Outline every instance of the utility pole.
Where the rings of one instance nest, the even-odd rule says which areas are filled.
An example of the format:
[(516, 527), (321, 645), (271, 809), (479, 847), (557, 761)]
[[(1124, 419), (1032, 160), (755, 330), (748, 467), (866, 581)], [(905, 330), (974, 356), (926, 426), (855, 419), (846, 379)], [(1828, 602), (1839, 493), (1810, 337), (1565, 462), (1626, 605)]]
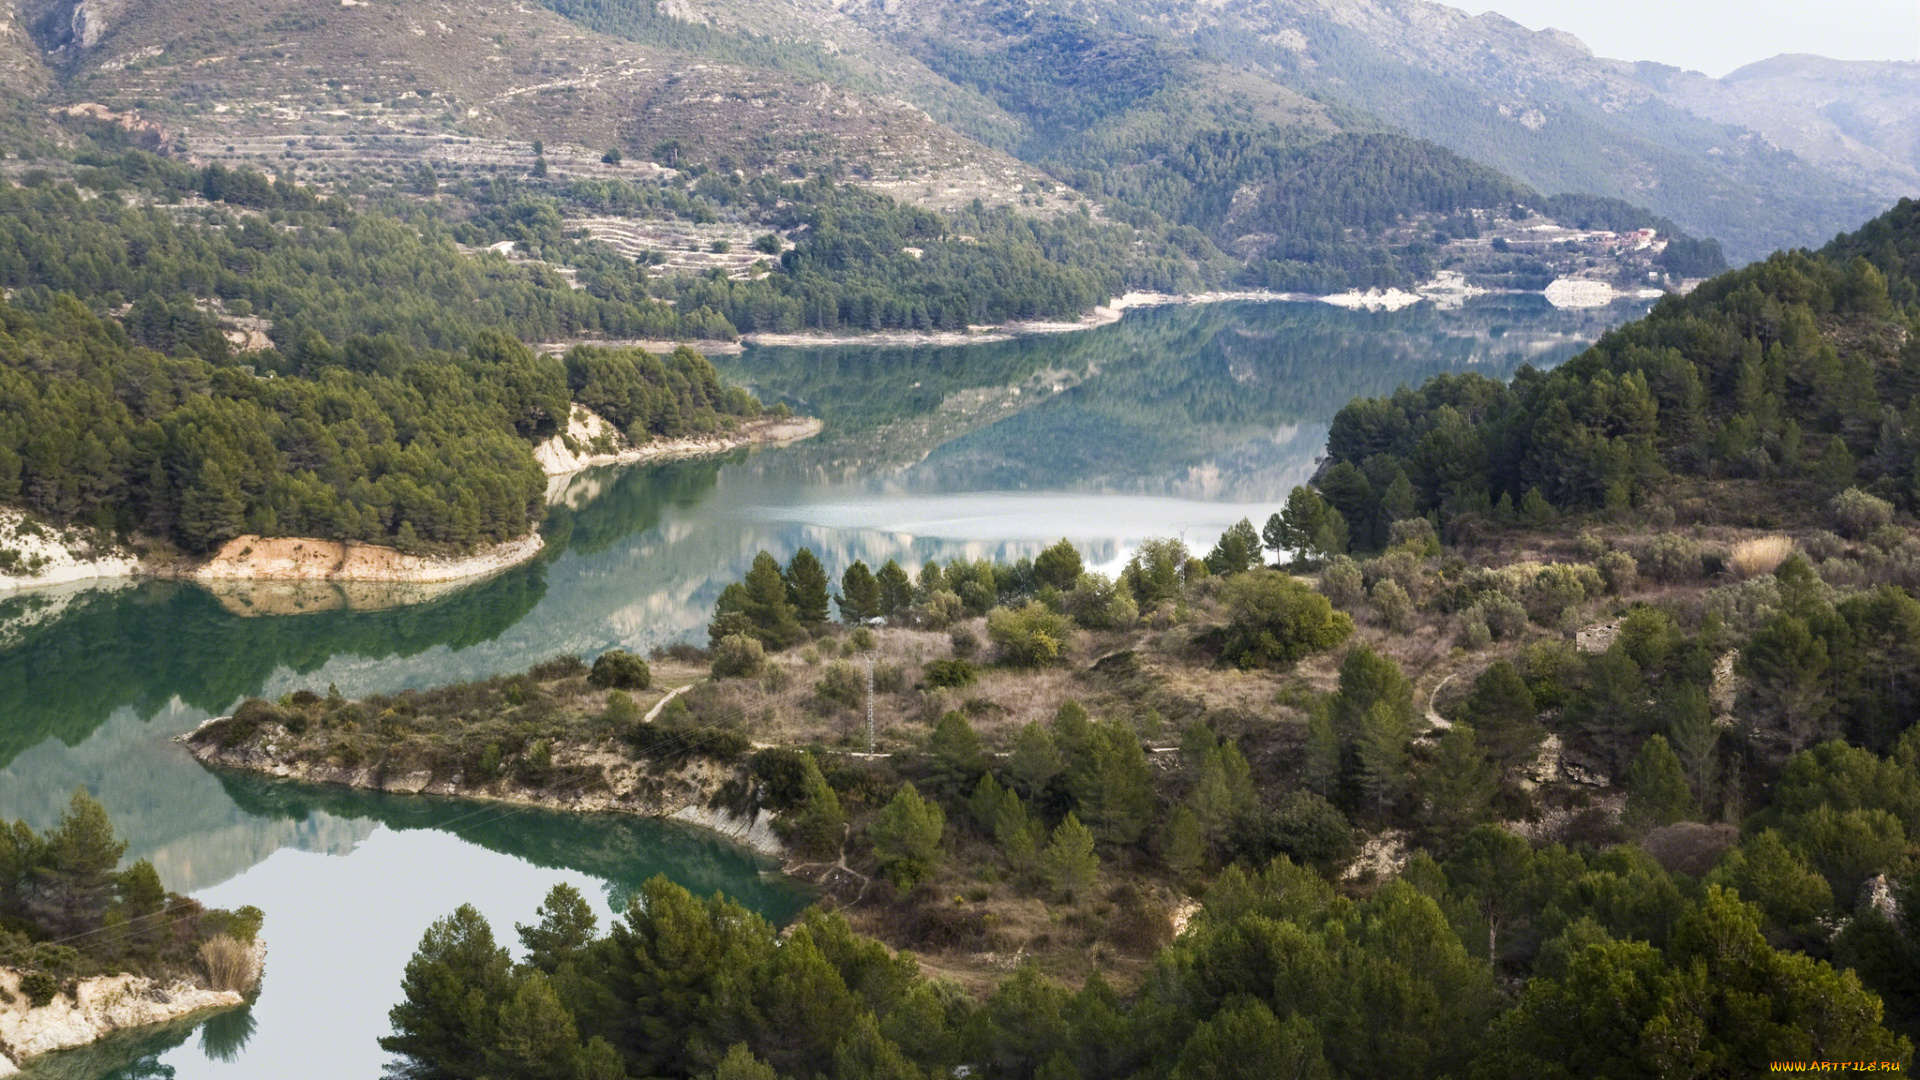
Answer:
[(875, 752), (874, 693), (874, 661), (872, 652), (864, 655), (866, 663), (866, 702), (868, 745), (868, 755), (872, 756)]

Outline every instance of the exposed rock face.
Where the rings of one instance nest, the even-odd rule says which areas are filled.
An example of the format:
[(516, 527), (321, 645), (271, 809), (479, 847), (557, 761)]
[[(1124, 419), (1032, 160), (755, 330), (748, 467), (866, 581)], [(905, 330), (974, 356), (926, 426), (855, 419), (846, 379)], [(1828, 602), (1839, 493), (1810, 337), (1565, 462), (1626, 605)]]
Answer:
[(128, 576), (137, 570), (140, 562), (132, 552), (87, 530), (51, 525), (15, 508), (0, 507), (0, 591), (45, 587), (86, 580)]
[[(0, 1003), (0, 1076), (12, 1076), (26, 1059), (49, 1052), (82, 1046), (116, 1030), (173, 1020), (202, 1010), (242, 1005), (245, 999), (238, 992), (207, 990), (179, 980), (167, 986), (153, 979), (126, 973), (79, 980), (72, 995), (62, 994), (45, 1006), (33, 1008), (20, 990), (21, 973), (10, 968), (0, 968), (0, 986), (13, 1003)], [(264, 946), (256, 942), (255, 950), (264, 956)]]
[(774, 815), (762, 809), (749, 816), (710, 804), (725, 783), (745, 780), (742, 768), (696, 759), (670, 772), (651, 772), (610, 744), (555, 743), (550, 750), (554, 772), (570, 779), (550, 787), (526, 786), (511, 778), (485, 779), (388, 762), (347, 765), (325, 758), (325, 749), (275, 724), (263, 724), (257, 732), (235, 745), (223, 747), (209, 730), (211, 721), (180, 739), (196, 759), (209, 766), (247, 771), (275, 777), (401, 794), (425, 794), (487, 800), (576, 812), (621, 812), (671, 819), (711, 830), (769, 857), (783, 858), (787, 850), (773, 830)]
[(807, 418), (771, 418), (749, 422), (730, 433), (674, 439), (659, 439), (634, 447), (616, 427), (586, 407), (576, 404), (572, 408), (566, 435), (552, 437), (534, 449), (536, 458), (550, 477), (564, 477), (593, 466), (675, 459), (727, 452), (744, 446), (770, 444), (777, 445), (808, 438), (822, 430), (820, 420)]
[(525, 561), (539, 552), (544, 539), (536, 533), (465, 556), (446, 558), (408, 555), (386, 546), (302, 538), (263, 538), (246, 534), (230, 541), (205, 564), (190, 572), (195, 579), (342, 580), (430, 582), (471, 578)]

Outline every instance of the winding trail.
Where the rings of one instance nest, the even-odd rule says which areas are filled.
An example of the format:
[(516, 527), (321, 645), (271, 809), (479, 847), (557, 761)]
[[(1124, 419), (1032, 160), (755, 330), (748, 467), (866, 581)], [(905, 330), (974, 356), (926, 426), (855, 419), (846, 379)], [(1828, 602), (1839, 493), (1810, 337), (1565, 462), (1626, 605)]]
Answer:
[(690, 683), (671, 690), (645, 714), (642, 720), (643, 723), (652, 723), (663, 710), (667, 704), (677, 696), (692, 688), (697, 683)]

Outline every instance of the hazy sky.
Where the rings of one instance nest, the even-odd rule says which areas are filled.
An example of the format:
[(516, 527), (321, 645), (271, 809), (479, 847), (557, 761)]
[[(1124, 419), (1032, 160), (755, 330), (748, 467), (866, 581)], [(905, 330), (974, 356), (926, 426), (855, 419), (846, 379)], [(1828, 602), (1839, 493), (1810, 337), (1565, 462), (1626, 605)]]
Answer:
[[(1749, 63), (1787, 52), (1811, 53), (1847, 60), (1920, 60), (1920, 0), (1492, 0), (1492, 9), (1532, 29), (1552, 27), (1574, 33), (1601, 56), (1630, 60), (1654, 60), (1718, 76)], [(1450, 0), (1471, 11), (1489, 0), (1476, 4)]]

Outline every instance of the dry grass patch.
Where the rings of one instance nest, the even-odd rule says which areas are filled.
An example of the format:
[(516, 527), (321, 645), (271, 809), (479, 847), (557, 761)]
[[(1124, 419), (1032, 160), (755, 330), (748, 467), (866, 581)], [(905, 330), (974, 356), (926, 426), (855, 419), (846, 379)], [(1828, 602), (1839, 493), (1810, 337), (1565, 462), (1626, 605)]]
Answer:
[(249, 947), (230, 935), (220, 934), (202, 943), (199, 950), (199, 955), (207, 976), (209, 988), (219, 991), (250, 992), (257, 984), (261, 974), (257, 957)]
[(1734, 545), (1727, 564), (1734, 575), (1742, 579), (1772, 574), (1795, 552), (1795, 541), (1790, 537), (1780, 533), (1740, 541)]

